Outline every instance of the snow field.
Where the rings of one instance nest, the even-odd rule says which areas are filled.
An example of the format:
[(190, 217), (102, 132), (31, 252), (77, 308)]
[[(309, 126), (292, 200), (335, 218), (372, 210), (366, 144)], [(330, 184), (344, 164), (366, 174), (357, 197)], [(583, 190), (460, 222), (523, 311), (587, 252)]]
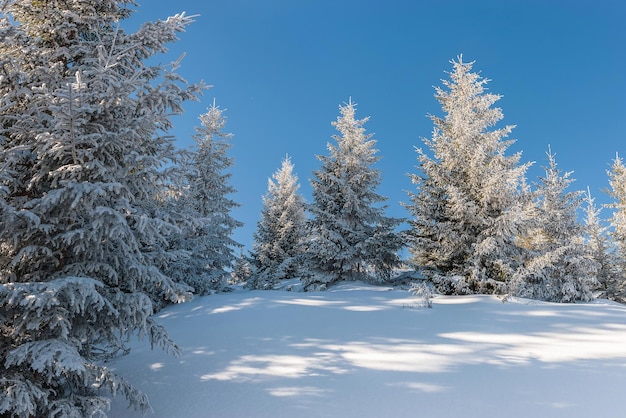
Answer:
[[(166, 308), (156, 316), (183, 350), (178, 359), (156, 350), (152, 352), (145, 342), (134, 343), (130, 354), (112, 361), (110, 366), (148, 394), (156, 417), (413, 417), (483, 417), (501, 415), (509, 417), (614, 417), (623, 416), (622, 393), (626, 380), (626, 307), (606, 301), (583, 304), (555, 304), (518, 299), (505, 303), (492, 296), (439, 296), (433, 299), (433, 309), (422, 308), (418, 299), (403, 290), (352, 283), (338, 285), (325, 292), (241, 291), (198, 298), (192, 302)], [(133, 417), (141, 415), (127, 410), (123, 399), (115, 400), (110, 417)]]

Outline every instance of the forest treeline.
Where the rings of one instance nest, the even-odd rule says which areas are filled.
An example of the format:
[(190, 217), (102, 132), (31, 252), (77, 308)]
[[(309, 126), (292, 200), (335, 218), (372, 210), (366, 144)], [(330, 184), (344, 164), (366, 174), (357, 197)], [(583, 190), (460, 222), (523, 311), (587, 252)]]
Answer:
[[(271, 289), (288, 279), (300, 279), (303, 290), (320, 290), (344, 279), (387, 283), (399, 268), (413, 269), (444, 294), (494, 293), (561, 302), (587, 301), (595, 297), (623, 300), (626, 269), (626, 168), (617, 157), (609, 174), (612, 216), (605, 226), (590, 194), (569, 191), (570, 175), (559, 170), (553, 153), (548, 150), (545, 174), (537, 184), (529, 185), (525, 177), (529, 164), (520, 164), (520, 154), (508, 154), (510, 127), (496, 128), (504, 115), (495, 105), (500, 97), (485, 90), (486, 79), (471, 70), (473, 64), (454, 59), (450, 76), (435, 93), (444, 116), (432, 116), (433, 132), (417, 152), (418, 167), (411, 176), (414, 188), (407, 196), (408, 228), (400, 230), (405, 220), (385, 216), (385, 197), (376, 192), (381, 180), (375, 139), (365, 129), (367, 118), (359, 119), (352, 99), (339, 107), (335, 136), (311, 177), (312, 201), (308, 204), (301, 195), (293, 164), (288, 157), (269, 181), (251, 252), (244, 254), (232, 234), (241, 223), (230, 214), (237, 205), (229, 171), (235, 162), (228, 154), (231, 139), (223, 110), (214, 103), (199, 119), (193, 149), (178, 149), (169, 135), (172, 115), (182, 112), (184, 102), (198, 99), (204, 85), (187, 83), (177, 72), (178, 62), (163, 66), (154, 61), (192, 20), (183, 14), (142, 25), (136, 32), (127, 33), (117, 24), (132, 13), (125, 1), (100, 0), (85, 2), (16, 0), (0, 2), (0, 370), (0, 417), (56, 416), (61, 417), (106, 416), (111, 396), (122, 395), (134, 409), (149, 410), (147, 397), (106, 366), (106, 359), (126, 352), (128, 339), (136, 335), (174, 354), (179, 349), (151, 315), (162, 307), (199, 295), (228, 290), (230, 281), (242, 281), (252, 289)], [(411, 259), (401, 260), (398, 253), (408, 247)], [(583, 222), (576, 215), (581, 207), (587, 213)]]

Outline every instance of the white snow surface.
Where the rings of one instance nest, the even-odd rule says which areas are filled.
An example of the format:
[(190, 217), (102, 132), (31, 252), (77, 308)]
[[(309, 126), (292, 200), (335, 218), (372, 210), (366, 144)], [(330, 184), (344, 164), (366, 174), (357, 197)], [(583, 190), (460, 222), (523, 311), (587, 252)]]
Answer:
[[(147, 417), (177, 418), (214, 417), (461, 417), (624, 417), (623, 393), (626, 386), (626, 306), (602, 300), (583, 304), (557, 304), (518, 299), (504, 303), (495, 296), (435, 296), (432, 309), (421, 307), (421, 301), (405, 290), (346, 282), (322, 292), (240, 291), (197, 298), (191, 302), (166, 308), (156, 316), (183, 350), (177, 359), (149, 346), (146, 342), (132, 342), (132, 352), (108, 364), (149, 396), (154, 412)], [(114, 399), (110, 417), (141, 417), (127, 408), (123, 398)]]

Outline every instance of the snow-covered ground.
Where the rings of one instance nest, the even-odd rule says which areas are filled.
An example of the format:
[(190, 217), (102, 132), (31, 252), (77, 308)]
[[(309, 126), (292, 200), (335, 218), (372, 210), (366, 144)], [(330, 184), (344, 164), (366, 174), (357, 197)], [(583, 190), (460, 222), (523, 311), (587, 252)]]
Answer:
[[(157, 315), (184, 352), (175, 359), (143, 342), (133, 345), (131, 354), (110, 362), (110, 367), (125, 376), (148, 395), (155, 412), (150, 417), (176, 418), (215, 417), (496, 417), (625, 417), (624, 392), (626, 385), (626, 306), (604, 301), (587, 304), (554, 304), (523, 300), (504, 302), (492, 296), (435, 297), (432, 309), (420, 307), (420, 299), (402, 290), (351, 283), (337, 286), (325, 292), (303, 293), (280, 291), (242, 291), (199, 298), (187, 304), (169, 307)], [(116, 399), (110, 417), (138, 417), (142, 415), (126, 410), (125, 401)]]

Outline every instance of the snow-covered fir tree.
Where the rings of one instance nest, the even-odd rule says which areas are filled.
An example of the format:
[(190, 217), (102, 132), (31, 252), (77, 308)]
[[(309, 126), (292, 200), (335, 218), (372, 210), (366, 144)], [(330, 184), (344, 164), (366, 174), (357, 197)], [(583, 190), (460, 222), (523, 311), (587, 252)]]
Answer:
[(117, 22), (129, 16), (132, 2), (101, 0), (83, 2), (17, 0), (0, 2), (0, 60), (3, 69), (0, 78), (0, 340), (0, 416), (51, 417), (105, 416), (110, 395), (123, 394), (132, 406), (144, 411), (150, 408), (145, 396), (99, 362), (105, 357), (125, 348), (125, 342), (134, 333), (175, 353), (177, 349), (164, 330), (150, 318), (153, 311), (150, 295), (155, 292), (176, 302), (187, 296), (155, 266), (155, 257), (165, 254), (157, 249), (167, 243), (174, 227), (145, 208), (154, 204), (155, 190), (170, 181), (162, 168), (174, 158), (172, 142), (166, 137), (171, 114), (180, 112), (183, 100), (195, 99), (201, 86), (187, 85), (171, 67), (148, 63), (148, 59), (163, 51), (192, 20), (183, 15), (144, 25), (132, 34), (120, 29)]
[(254, 274), (254, 256), (249, 256), (244, 254), (243, 249), (240, 249), (240, 251), (233, 268), (230, 281), (232, 284), (243, 283), (249, 280)]
[(300, 186), (291, 161), (288, 156), (283, 160), (281, 168), (268, 181), (268, 189), (266, 194), (263, 198), (263, 207), (254, 237), (254, 253), (256, 269), (255, 277), (248, 281), (248, 286), (253, 288), (262, 289), (272, 288), (274, 284), (283, 279), (299, 277), (304, 242), (307, 235), (305, 228), (306, 221), (305, 210), (305, 200), (299, 192)]
[(612, 209), (613, 211), (609, 221), (611, 227), (610, 236), (616, 251), (615, 255), (616, 257), (615, 265), (620, 282), (618, 290), (619, 294), (626, 294), (626, 168), (621, 157), (617, 154), (612, 165), (611, 170), (607, 171), (610, 188), (608, 192), (613, 200), (612, 203), (606, 205), (606, 207)]
[(510, 285), (510, 294), (535, 299), (558, 302), (573, 302), (579, 300), (587, 301), (593, 299), (593, 292), (597, 285), (596, 277), (598, 266), (591, 256), (584, 243), (585, 227), (578, 220), (577, 212), (584, 199), (582, 191), (566, 191), (572, 182), (571, 172), (561, 173), (557, 166), (554, 154), (549, 150), (547, 154), (549, 163), (545, 170), (545, 177), (541, 177), (536, 190), (537, 205), (533, 225), (521, 239), (528, 252), (527, 259), (515, 275)]
[(381, 180), (381, 174), (373, 166), (379, 159), (372, 134), (366, 134), (363, 126), (368, 119), (355, 119), (356, 105), (351, 101), (340, 108), (340, 115), (333, 124), (339, 133), (333, 136), (337, 144), (327, 144), (330, 155), (317, 157), (322, 163), (322, 167), (314, 172), (311, 181), (313, 192), (313, 203), (307, 207), (313, 217), (308, 221), (309, 235), (307, 246), (307, 257), (313, 275), (304, 282), (307, 286), (313, 283), (330, 283), (339, 280), (372, 279), (371, 272), (379, 279), (387, 279), (399, 261), (397, 253), (404, 243), (394, 229), (402, 220), (384, 216), (385, 206), (377, 205), (387, 200), (375, 191)]
[(410, 176), (418, 191), (409, 193), (411, 202), (405, 205), (413, 217), (410, 221), (411, 228), (406, 235), (415, 264), (445, 293), (503, 292), (507, 281), (518, 268), (519, 250), (515, 238), (524, 230), (531, 207), (524, 176), (529, 164), (520, 165), (521, 154), (504, 155), (513, 141), (505, 139), (514, 127), (493, 128), (503, 117), (501, 109), (492, 106), (502, 97), (486, 92), (487, 79), (471, 71), (474, 63), (465, 63), (460, 56), (453, 64), (450, 80), (443, 80), (444, 88), (436, 88), (435, 96), (445, 113), (444, 117), (430, 116), (434, 124), (432, 138), (423, 140), (431, 153), (418, 149), (418, 173)]
[(623, 301), (625, 295), (621, 294), (621, 282), (617, 268), (617, 261), (607, 235), (608, 228), (603, 225), (600, 217), (601, 209), (595, 205), (595, 200), (588, 189), (585, 198), (586, 205), (584, 209), (585, 215), (586, 239), (586, 246), (589, 256), (597, 263), (598, 269), (596, 275), (599, 288), (599, 297), (614, 300)]
[(188, 258), (180, 258), (168, 266), (167, 271), (177, 281), (191, 286), (198, 295), (226, 289), (231, 268), (237, 258), (235, 252), (240, 245), (232, 238), (234, 230), (243, 224), (234, 219), (230, 212), (240, 205), (229, 197), (236, 191), (230, 183), (231, 174), (228, 170), (234, 165), (233, 158), (228, 156), (232, 135), (223, 132), (226, 122), (223, 110), (214, 104), (200, 118), (201, 126), (196, 128), (195, 140), (196, 148), (185, 161), (183, 169), (188, 182), (175, 198), (174, 206), (179, 214), (184, 213), (180, 236), (174, 245), (174, 249), (187, 251)]

